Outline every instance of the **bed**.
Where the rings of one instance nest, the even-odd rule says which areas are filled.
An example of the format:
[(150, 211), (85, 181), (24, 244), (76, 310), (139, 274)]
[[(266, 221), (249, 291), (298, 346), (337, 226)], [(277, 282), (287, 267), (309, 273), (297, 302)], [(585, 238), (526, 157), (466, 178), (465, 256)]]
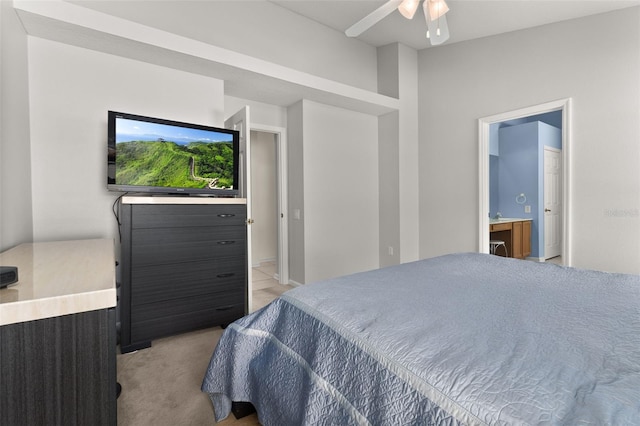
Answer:
[(201, 388), (210, 396), (217, 421), (229, 416), (233, 400), (253, 403), (262, 425), (292, 425), (315, 424), (338, 425), (517, 425), (528, 424), (563, 425), (640, 425), (640, 276), (598, 272), (472, 253), (448, 255), (314, 283), (287, 292), (266, 307), (229, 325), (214, 351)]

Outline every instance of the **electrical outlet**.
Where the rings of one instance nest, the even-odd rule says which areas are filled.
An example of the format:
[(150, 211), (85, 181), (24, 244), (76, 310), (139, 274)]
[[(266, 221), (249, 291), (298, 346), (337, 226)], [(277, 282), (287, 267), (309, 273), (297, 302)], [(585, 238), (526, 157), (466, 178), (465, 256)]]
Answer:
[(389, 256), (393, 256), (394, 254), (394, 248), (391, 246), (389, 246), (388, 249), (388, 254)]
[(531, 207), (530, 205), (526, 205), (525, 207), (524, 205), (524, 212), (527, 213), (531, 213)]

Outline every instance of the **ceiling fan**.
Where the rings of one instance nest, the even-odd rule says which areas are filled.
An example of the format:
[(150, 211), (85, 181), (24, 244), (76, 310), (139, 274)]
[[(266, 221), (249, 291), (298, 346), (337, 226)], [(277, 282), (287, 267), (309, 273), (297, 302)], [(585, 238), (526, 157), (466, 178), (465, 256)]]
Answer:
[[(357, 37), (397, 9), (405, 18), (409, 19), (413, 18), (419, 6), (420, 0), (389, 0), (381, 6), (347, 29), (344, 33), (350, 37)], [(423, 9), (427, 27), (426, 37), (429, 39), (432, 45), (438, 45), (444, 43), (449, 37), (449, 32), (445, 14), (450, 10), (444, 0), (423, 0)]]

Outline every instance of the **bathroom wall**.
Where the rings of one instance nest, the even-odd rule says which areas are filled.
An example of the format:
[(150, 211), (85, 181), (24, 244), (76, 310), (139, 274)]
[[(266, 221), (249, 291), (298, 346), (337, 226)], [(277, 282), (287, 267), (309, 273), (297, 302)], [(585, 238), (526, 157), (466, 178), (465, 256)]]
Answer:
[[(499, 210), (499, 195), (498, 191), (499, 183), (498, 175), (499, 165), (499, 149), (500, 145), (499, 136), (499, 132), (501, 128), (540, 121), (558, 129), (562, 130), (562, 110), (550, 112), (492, 124), (490, 126), (490, 140), (489, 148), (490, 162), (489, 166), (490, 168), (489, 184), (490, 190), (490, 206), (489, 217), (494, 217)], [(554, 148), (561, 149), (562, 141), (560, 137), (555, 143)]]
[[(561, 130), (540, 121), (533, 122), (500, 128), (499, 134), (500, 147), (497, 159), (497, 173), (492, 170), (491, 175), (497, 174), (498, 187), (490, 189), (492, 193), (498, 192), (497, 209), (504, 217), (532, 218), (532, 244), (531, 257), (544, 257), (544, 216), (543, 212), (544, 188), (543, 150), (545, 146), (561, 148)], [(515, 200), (521, 194), (525, 194), (526, 200), (521, 204)], [(525, 206), (530, 206), (530, 213), (525, 212)], [(492, 208), (492, 215), (496, 214)]]

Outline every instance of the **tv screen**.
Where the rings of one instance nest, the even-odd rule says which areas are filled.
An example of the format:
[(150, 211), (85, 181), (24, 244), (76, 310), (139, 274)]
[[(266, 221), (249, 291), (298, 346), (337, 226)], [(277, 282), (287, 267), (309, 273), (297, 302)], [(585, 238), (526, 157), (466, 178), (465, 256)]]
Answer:
[(238, 167), (239, 135), (237, 131), (226, 129), (109, 111), (108, 116), (108, 177), (107, 186), (109, 190), (128, 192), (144, 192), (164, 194), (187, 194), (221, 196), (235, 196), (238, 192)]

